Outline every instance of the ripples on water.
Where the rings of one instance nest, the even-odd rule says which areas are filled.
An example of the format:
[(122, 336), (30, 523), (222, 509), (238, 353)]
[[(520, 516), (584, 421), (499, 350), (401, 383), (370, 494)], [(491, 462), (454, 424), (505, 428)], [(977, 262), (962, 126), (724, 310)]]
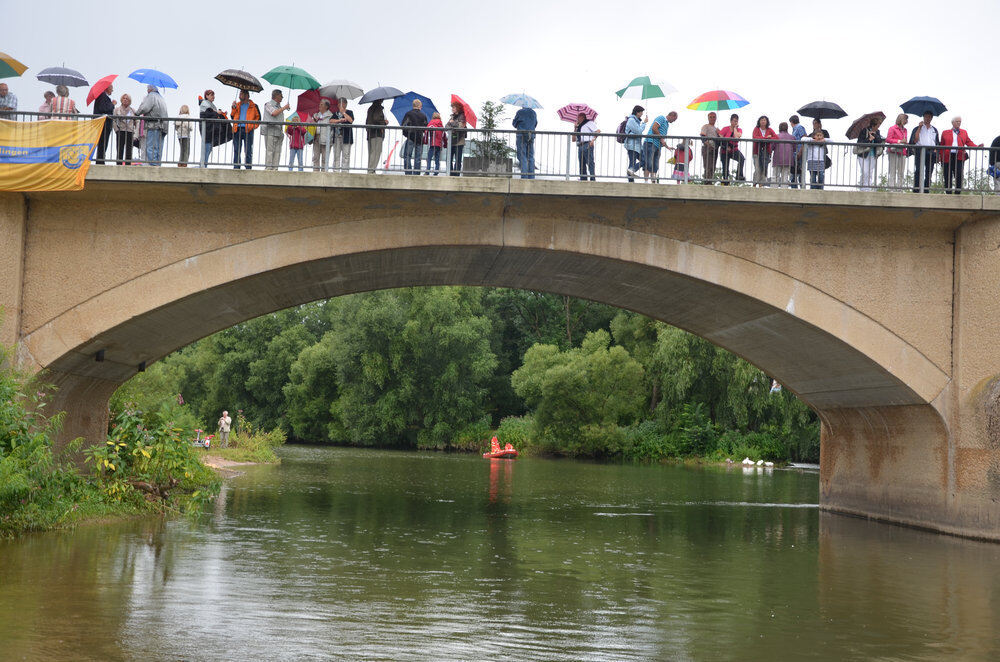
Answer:
[(890, 659), (895, 660), (1000, 659), (995, 631), (1000, 621), (1000, 547), (819, 513), (816, 503), (818, 476), (809, 472), (615, 465), (543, 460), (487, 461), (467, 456), (291, 447), (281, 467), (257, 467), (227, 484), (212, 513), (200, 521), (142, 522), (88, 527), (0, 544), (0, 659), (233, 659), (548, 660)]

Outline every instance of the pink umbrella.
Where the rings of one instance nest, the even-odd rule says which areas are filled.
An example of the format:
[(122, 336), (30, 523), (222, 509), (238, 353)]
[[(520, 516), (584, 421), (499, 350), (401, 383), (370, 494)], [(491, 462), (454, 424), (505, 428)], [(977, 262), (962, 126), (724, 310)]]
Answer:
[(86, 104), (89, 105), (100, 95), (107, 89), (118, 76), (119, 75), (108, 75), (97, 81), (91, 88), (87, 97)]
[(561, 120), (575, 124), (578, 119), (578, 114), (584, 113), (588, 120), (595, 120), (598, 114), (594, 109), (583, 103), (572, 103), (558, 109), (557, 114)]
[(303, 113), (309, 115), (318, 112), (321, 99), (326, 99), (330, 104), (331, 110), (335, 109), (337, 105), (336, 101), (327, 97), (322, 97), (316, 89), (308, 90), (298, 95), (297, 100), (296, 112)]

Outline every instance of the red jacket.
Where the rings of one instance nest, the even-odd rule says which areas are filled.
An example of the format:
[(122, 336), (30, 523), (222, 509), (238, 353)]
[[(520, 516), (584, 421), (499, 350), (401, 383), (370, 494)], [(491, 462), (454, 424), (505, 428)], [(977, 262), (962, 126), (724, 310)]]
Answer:
[[(940, 143), (941, 147), (950, 147), (954, 145), (960, 147), (964, 146), (969, 147), (973, 147), (978, 146), (970, 139), (966, 130), (960, 128), (957, 132), (957, 143), (954, 129), (949, 129), (942, 132)], [(940, 158), (942, 162), (948, 161), (950, 154), (950, 149), (942, 149), (940, 152)], [(968, 153), (964, 150), (957, 150), (957, 160), (963, 161), (968, 159)]]
[[(426, 131), (423, 143), (429, 145), (432, 147), (446, 147), (446, 133), (443, 131)], [(443, 125), (440, 119), (432, 119), (427, 125), (428, 128), (443, 128)]]
[[(752, 138), (756, 140), (768, 139), (771, 140), (777, 140), (777, 135), (771, 128), (767, 128), (763, 133), (758, 125), (752, 133)], [(752, 152), (755, 155), (759, 153), (760, 149), (766, 148), (768, 155), (772, 154), (774, 147), (774, 143), (765, 143), (754, 142)]]

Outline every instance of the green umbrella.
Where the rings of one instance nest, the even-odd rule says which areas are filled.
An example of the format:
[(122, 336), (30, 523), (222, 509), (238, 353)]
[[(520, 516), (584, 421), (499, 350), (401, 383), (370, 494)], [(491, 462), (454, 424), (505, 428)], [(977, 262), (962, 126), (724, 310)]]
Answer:
[(638, 99), (642, 100), (665, 97), (670, 94), (678, 90), (668, 83), (651, 81), (650, 76), (642, 76), (634, 79), (625, 87), (617, 91), (616, 95), (620, 98)]
[(274, 85), (291, 89), (301, 89), (306, 90), (320, 88), (320, 83), (312, 76), (302, 69), (294, 66), (281, 65), (264, 74), (262, 78)]
[(21, 76), (28, 67), (18, 61), (5, 53), (0, 52), (0, 78), (14, 77)]

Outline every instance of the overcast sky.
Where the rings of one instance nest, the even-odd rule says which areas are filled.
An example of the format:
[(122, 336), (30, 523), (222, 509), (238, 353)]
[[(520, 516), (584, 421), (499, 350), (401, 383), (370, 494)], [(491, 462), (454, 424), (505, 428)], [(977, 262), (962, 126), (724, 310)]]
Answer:
[[(697, 94), (717, 88), (735, 91), (752, 102), (741, 113), (745, 127), (766, 113), (775, 125), (808, 101), (823, 99), (839, 102), (850, 118), (825, 125), (841, 138), (851, 118), (876, 109), (894, 118), (901, 102), (915, 95), (938, 96), (950, 110), (935, 122), (943, 129), (953, 114), (961, 114), (973, 140), (988, 143), (1000, 132), (1000, 87), (997, 83), (1000, 0), (877, 2), (850, 0), (823, 3), (756, 1), (615, 3), (584, 0), (569, 2), (511, 0), (491, 3), (445, 0), (434, 2), (256, 2), (83, 2), (76, 0), (4, 3), (1, 49), (30, 66), (24, 77), (4, 80), (19, 97), (21, 110), (36, 110), (48, 86), (33, 77), (43, 68), (62, 64), (80, 70), (90, 81), (117, 72), (116, 96), (127, 90), (138, 103), (146, 89), (125, 76), (136, 68), (149, 67), (168, 72), (181, 86), (165, 95), (172, 114), (184, 103), (192, 106), (205, 87), (215, 88), (219, 105), (229, 105), (236, 93), (212, 79), (223, 68), (243, 68), (258, 76), (279, 64), (296, 64), (323, 82), (335, 78), (353, 79), (366, 89), (381, 83), (425, 94), (444, 110), (453, 91), (475, 106), (521, 90), (541, 100), (540, 128), (563, 129), (554, 111), (569, 102), (586, 102), (599, 111), (599, 128), (612, 132), (634, 101), (619, 101), (613, 94), (635, 76), (648, 75), (671, 83), (680, 91), (666, 100), (649, 101), (650, 116), (675, 108), (681, 114), (672, 135), (696, 133), (706, 114), (684, 108)], [(75, 88), (70, 95), (82, 107), (88, 89)], [(267, 94), (255, 95), (261, 105)]]

